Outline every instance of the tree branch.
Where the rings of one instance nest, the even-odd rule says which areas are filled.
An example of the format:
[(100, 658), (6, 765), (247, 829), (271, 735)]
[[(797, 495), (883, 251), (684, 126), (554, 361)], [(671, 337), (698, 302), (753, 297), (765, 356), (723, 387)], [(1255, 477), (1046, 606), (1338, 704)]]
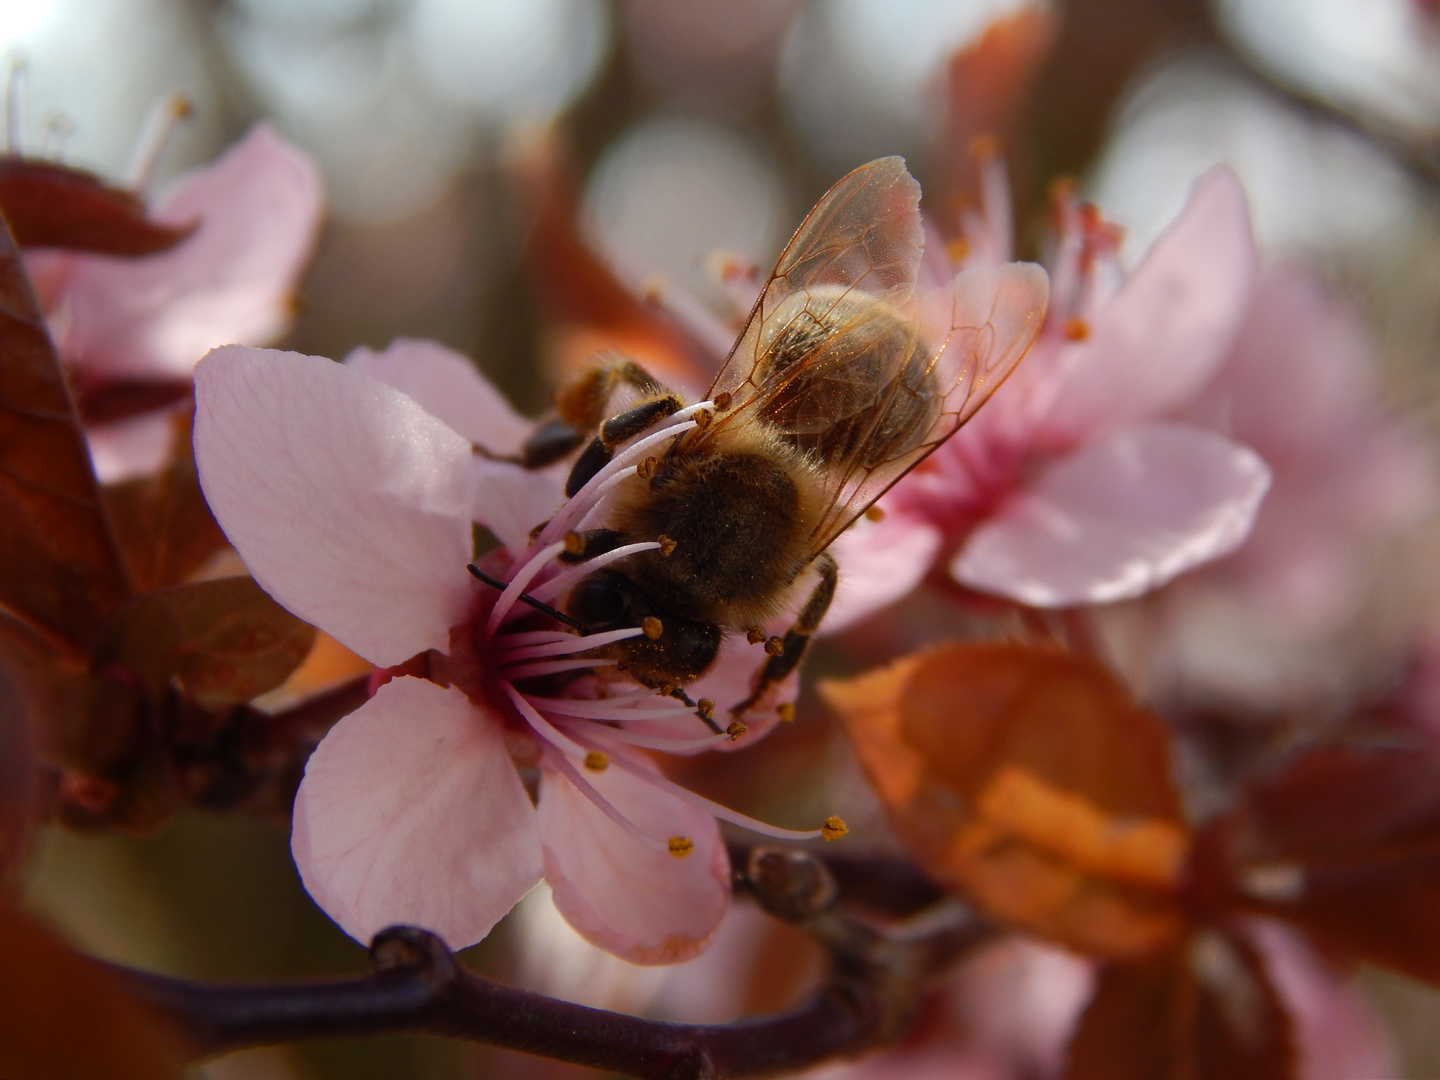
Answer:
[(577, 1005), (489, 981), (465, 969), (437, 936), (413, 927), (392, 927), (377, 936), (371, 947), (371, 974), (362, 977), (264, 985), (210, 984), (121, 968), (115, 969), (135, 995), (156, 1007), (187, 1034), (200, 1057), (273, 1042), (402, 1032), (426, 1033), (480, 1042), (652, 1080), (717, 1080), (795, 1070), (883, 1043), (901, 1034), (930, 978), (990, 938), (993, 931), (959, 904), (948, 900), (907, 922), (881, 928), (861, 921), (836, 908), (837, 887), (822, 863), (808, 853), (776, 849), (752, 850), (742, 878), (766, 910), (811, 932), (829, 948), (833, 962), (831, 979), (810, 1001), (788, 1013), (725, 1025), (696, 1025), (661, 1022)]

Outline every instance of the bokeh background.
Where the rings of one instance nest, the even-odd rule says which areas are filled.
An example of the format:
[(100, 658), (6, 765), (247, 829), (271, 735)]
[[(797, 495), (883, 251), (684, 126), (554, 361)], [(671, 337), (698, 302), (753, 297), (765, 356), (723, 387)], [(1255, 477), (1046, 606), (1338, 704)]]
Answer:
[[(148, 188), (205, 162), (263, 118), (318, 160), (330, 211), (284, 347), (336, 357), (401, 336), (433, 338), (467, 354), (526, 411), (541, 411), (555, 373), (595, 343), (576, 331), (576, 291), (543, 223), (561, 221), (637, 294), (666, 289), (704, 304), (722, 301), (714, 253), (766, 266), (819, 193), (847, 170), (881, 154), (903, 153), (927, 191), (952, 193), (972, 111), (951, 94), (946, 65), (999, 15), (1038, 11), (1033, 74), (1013, 89), (995, 74), (1023, 241), (1037, 238), (1048, 184), (1069, 175), (1124, 228), (1131, 262), (1181, 205), (1190, 182), (1217, 161), (1230, 161), (1244, 180), (1267, 254), (1300, 254), (1358, 307), (1378, 345), (1386, 405), (1421, 430), (1435, 427), (1440, 346), (1440, 8), (1423, 0), (1084, 0), (1038, 6), (1005, 0), (0, 0), (0, 55), (10, 60), (9, 148), (54, 157), (124, 181), (148, 110), (173, 91), (193, 102)], [(150, 839), (48, 832), (32, 869), (29, 900), (85, 951), (138, 966), (200, 977), (250, 978), (362, 970), (364, 952), (330, 924), (301, 891), (278, 825), (191, 813)], [(205, 1066), (209, 1079), (545, 1076), (542, 1063), (431, 1039), (389, 1039), (250, 1051)], [(846, 754), (815, 714), (802, 719), (743, 763), (687, 780), (765, 817), (796, 820), (849, 799), (846, 816), (871, 814)], [(539, 897), (467, 958), (489, 973), (644, 1008), (666, 976), (616, 970), (565, 944), (522, 952), (518, 945), (561, 936)], [(1393, 976), (1372, 974), (1366, 984), (1391, 1025), (1408, 1076), (1440, 1075), (1440, 996)], [(673, 998), (671, 1008), (714, 1020), (741, 997)]]

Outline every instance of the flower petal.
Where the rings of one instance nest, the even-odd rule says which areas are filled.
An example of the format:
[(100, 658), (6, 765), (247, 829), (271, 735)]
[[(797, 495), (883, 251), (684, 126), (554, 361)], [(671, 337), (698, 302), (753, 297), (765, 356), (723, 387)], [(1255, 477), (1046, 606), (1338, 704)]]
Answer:
[(938, 554), (942, 539), (940, 530), (932, 524), (907, 515), (891, 513), (878, 522), (859, 520), (832, 544), (830, 549), (839, 564), (839, 582), (834, 600), (821, 625), (821, 633), (832, 633), (848, 627), (908, 594), (922, 581)]
[(471, 555), (471, 516), (475, 482), (469, 443), (398, 390), (323, 358), (229, 345), (210, 354), (196, 370), (195, 448), (202, 486), (215, 516), (261, 586), (290, 611), (323, 629), (370, 662), (389, 667), (429, 648), (447, 650), (449, 628), (463, 620), (474, 594), (465, 567)]
[(519, 415), (476, 367), (470, 359), (433, 341), (401, 338), (380, 353), (364, 347), (356, 348), (343, 362), (402, 391), (462, 435), (489, 450), (503, 454), (514, 454), (533, 430), (534, 423)]
[(486, 713), (459, 692), (406, 676), (381, 686), (370, 701), (340, 721), (326, 736), (309, 759), (294, 807), (292, 850), (304, 884), (314, 899), (348, 934), (365, 944), (386, 926), (402, 923), (433, 930), (455, 949), (478, 942), (541, 877), (539, 832), (534, 811), (506, 750), (502, 717)]
[(951, 574), (963, 584), (1035, 606), (1053, 607), (1106, 602), (1137, 596), (1200, 564), (1231, 552), (1245, 539), (1270, 481), (1270, 470), (1253, 451), (1212, 433), (1176, 423), (1129, 426), (1055, 463), (975, 531), (951, 566)]
[(569, 468), (569, 463), (541, 470), (532, 470), (508, 463), (476, 457), (474, 467), (477, 477), (474, 519), (489, 528), (511, 553), (519, 553), (526, 549), (533, 528), (553, 516), (565, 501), (564, 484)]
[[(644, 782), (613, 763), (601, 773), (584, 770), (584, 777), (642, 833), (658, 842), (659, 850), (645, 845), (602, 812), (561, 775), (547, 769), (543, 775), (538, 811), (546, 877), (553, 890), (555, 905), (575, 930), (592, 943), (636, 964), (672, 964), (696, 956), (707, 946), (729, 905), (730, 865), (714, 817)], [(689, 837), (695, 848), (683, 859), (671, 855), (664, 846), (674, 836)], [(649, 762), (631, 758), (651, 770)]]
[(232, 342), (263, 344), (281, 332), (290, 319), (290, 298), (312, 249), (322, 210), (321, 186), (313, 162), (262, 124), (213, 163), (182, 178), (159, 202), (154, 219), (167, 224), (199, 223), (195, 233), (172, 249), (145, 258), (127, 259), (103, 256), (78, 256), (73, 260), (65, 293), (68, 331), (60, 346), (67, 357), (94, 371), (130, 375), (186, 375), (209, 348)]
[(1254, 284), (1257, 258), (1245, 194), (1235, 174), (1221, 167), (1199, 179), (1182, 214), (1155, 243), (1135, 271), (1091, 321), (1089, 338), (1065, 351), (1061, 383), (1056, 386), (1048, 424), (1060, 444), (1129, 422), (1156, 418), (1185, 405), (1214, 373), (1238, 329)]
[(1299, 1075), (1306, 1080), (1342, 1080), (1362, 1076), (1374, 1080), (1400, 1076), (1386, 1032), (1360, 988), (1339, 969), (1332, 966), (1308, 946), (1303, 936), (1276, 920), (1254, 919), (1248, 921), (1250, 936), (1263, 955), (1270, 976), (1293, 1021), (1301, 1064)]

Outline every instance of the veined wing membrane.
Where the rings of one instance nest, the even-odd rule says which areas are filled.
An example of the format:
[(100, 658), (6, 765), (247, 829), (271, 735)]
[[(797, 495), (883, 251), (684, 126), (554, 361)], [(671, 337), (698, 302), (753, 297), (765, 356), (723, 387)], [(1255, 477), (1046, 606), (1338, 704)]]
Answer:
[(853, 289), (878, 298), (913, 288), (925, 237), (919, 212), (920, 188), (899, 157), (887, 157), (858, 168), (837, 182), (811, 211), (783, 251), (741, 335), (711, 386), (709, 398), (728, 392), (735, 407), (744, 406), (774, 372), (768, 360), (776, 342), (794, 317), (795, 297), (821, 289), (829, 297), (841, 297)]
[(911, 335), (911, 350), (887, 385), (864, 430), (842, 453), (826, 461), (824, 476), (830, 503), (812, 534), (811, 555), (823, 550), (893, 484), (957, 430), (988, 399), (1029, 350), (1041, 326), (1048, 296), (1048, 280), (1043, 269), (1034, 264), (1017, 263), (962, 272), (947, 287), (924, 299), (919, 309), (919, 333)]

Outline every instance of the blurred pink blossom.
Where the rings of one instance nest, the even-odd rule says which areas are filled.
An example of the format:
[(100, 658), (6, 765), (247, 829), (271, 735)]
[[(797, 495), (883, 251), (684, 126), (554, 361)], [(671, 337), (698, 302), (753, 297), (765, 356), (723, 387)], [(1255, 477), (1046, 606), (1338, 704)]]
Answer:
[(958, 971), (924, 1006), (916, 1024), (896, 1047), (849, 1064), (827, 1066), (804, 1075), (813, 1080), (1012, 1080), (1060, 1076), (1067, 1044), (1093, 988), (1093, 964), (1065, 950), (1012, 936), (984, 950)]
[[(1214, 375), (1234, 340), (1253, 291), (1257, 260), (1244, 193), (1233, 174), (1220, 168), (1199, 180), (1185, 209), (1129, 277), (1122, 279), (1116, 259), (1116, 234), (1090, 209), (1064, 197), (1051, 265), (1051, 308), (1032, 352), (975, 418), (893, 489), (882, 502), (886, 520), (858, 527), (837, 544), (837, 558), (853, 578), (832, 629), (892, 601), (919, 581), (933, 561), (943, 561), (955, 582), (1039, 608), (1101, 603), (1140, 595), (1207, 561), (1228, 554), (1245, 540), (1270, 481), (1270, 469), (1252, 449), (1182, 417), (1182, 411)], [(991, 174), (985, 214), (967, 220), (965, 266), (994, 264), (1010, 258), (1009, 212), (997, 166)], [(930, 555), (907, 576), (867, 573), (900, 549)], [(944, 260), (934, 260), (932, 275), (953, 272)]]
[[(289, 326), (294, 294), (314, 246), (324, 206), (319, 173), (310, 158), (262, 123), (208, 166), (182, 176), (154, 201), (151, 217), (163, 225), (196, 225), (195, 232), (175, 246), (157, 254), (134, 258), (45, 250), (29, 251), (25, 257), (59, 352), (82, 390), (118, 380), (145, 382), (188, 379), (195, 364), (211, 348), (230, 343), (265, 345)], [(155, 469), (168, 448), (169, 427), (162, 413), (91, 425), (88, 433), (100, 478), (110, 480)]]
[[(493, 453), (514, 452), (528, 427), (462, 358), (428, 342), (399, 341), (383, 354), (360, 349), (348, 363), (231, 345), (214, 351), (196, 369), (196, 458), (208, 503), (254, 577), (277, 601), (394, 676), (326, 736), (309, 761), (294, 809), (292, 850), (308, 891), (342, 928), (363, 942), (391, 923), (421, 924), (459, 948), (476, 942), (544, 875), (560, 912), (588, 940), (635, 963), (672, 963), (704, 949), (729, 904), (729, 865), (715, 817), (781, 837), (813, 837), (770, 828), (700, 798), (663, 778), (644, 750), (690, 751), (730, 743), (684, 705), (605, 669), (608, 661), (578, 653), (643, 632), (640, 627), (580, 637), (516, 603), (520, 590), (549, 601), (625, 548), (574, 567), (559, 560), (565, 537), (654, 444), (694, 425), (687, 410), (630, 446), (567, 503), (557, 471), (538, 473), (473, 453), (472, 440)], [(741, 699), (758, 664), (742, 638), (724, 647), (712, 670), (688, 689), (723, 704)], [(502, 594), (466, 573), (477, 518), (505, 545), (482, 562), (511, 585)], [(794, 694), (793, 679), (762, 701), (743, 745), (774, 723), (777, 693)], [(536, 691), (534, 679), (566, 672), (575, 679)], [(669, 843), (682, 836), (694, 849), (677, 859)], [(538, 786), (534, 805), (525, 778)]]
[(1299, 1062), (1299, 1080), (1351, 1080), (1360, 1076), (1372, 1080), (1386, 1080), (1400, 1076), (1391, 1042), (1373, 1007), (1346, 973), (1316, 953), (1301, 935), (1278, 921), (1255, 919), (1248, 921), (1248, 933), (1265, 960), (1269, 976), (1292, 1019)]
[[(1355, 315), (1300, 263), (1277, 263), (1263, 272), (1234, 345), (1211, 381), (1185, 410), (1187, 418), (1253, 446), (1271, 467), (1275, 481), (1244, 547), (1162, 593), (1155, 611), (1167, 626), (1166, 651), (1152, 658), (1158, 680), (1197, 692), (1238, 694), (1260, 711), (1299, 706), (1344, 707), (1373, 675), (1366, 667), (1393, 668), (1393, 651), (1409, 647), (1417, 615), (1432, 593), (1417, 580), (1402, 604), (1387, 601), (1384, 621), (1371, 621), (1361, 639), (1352, 632), (1374, 593), (1377, 552), (1415, 527), (1434, 506), (1434, 463), (1418, 434), (1387, 414), (1377, 401), (1376, 357)], [(1406, 573), (1406, 562), (1391, 558), (1386, 565), (1391, 578)]]
[[(1067, 952), (1017, 936), (989, 948), (970, 961), (931, 1002), (904, 1041), (895, 1048), (848, 1065), (830, 1066), (805, 1074), (815, 1080), (885, 1080), (890, 1077), (920, 1080), (1011, 1080), (1062, 1076), (1068, 1046), (1094, 989), (1093, 964)], [(1297, 933), (1272, 920), (1248, 920), (1244, 931), (1259, 951), (1278, 994), (1291, 1017), (1299, 1065), (1298, 1080), (1384, 1080), (1398, 1075), (1390, 1042), (1372, 1008), (1347, 974), (1318, 956)]]

